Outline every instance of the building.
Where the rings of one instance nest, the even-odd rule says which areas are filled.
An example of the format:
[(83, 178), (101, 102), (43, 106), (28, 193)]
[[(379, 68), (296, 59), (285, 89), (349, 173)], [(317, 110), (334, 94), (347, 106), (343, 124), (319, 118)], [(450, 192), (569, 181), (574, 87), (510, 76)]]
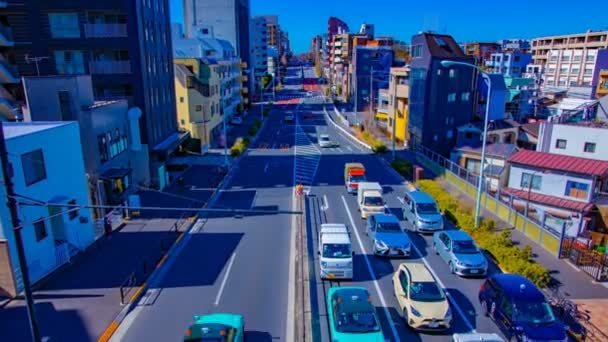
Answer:
[[(488, 76), (491, 81), (491, 93), (490, 108), (488, 114), (489, 121), (494, 121), (501, 120), (506, 118), (506, 111), (505, 113), (507, 98), (508, 98), (506, 84), (503, 75), (499, 74), (489, 74)], [(477, 74), (477, 86), (476, 97), (478, 101), (476, 110), (477, 118), (483, 121), (485, 117), (488, 92), (488, 84), (481, 74)]]
[(528, 53), (516, 52), (500, 52), (491, 54), (490, 59), (485, 61), (485, 65), (488, 69), (487, 71), (491, 73), (497, 73), (512, 77), (521, 77), (526, 70), (527, 65), (532, 61), (532, 55)]
[(363, 108), (370, 108), (378, 97), (378, 93), (379, 89), (388, 88), (388, 81), (393, 61), (394, 53), (389, 46), (353, 46), (352, 73), (350, 94), (355, 103), (356, 110)]
[[(484, 177), (487, 178), (489, 188), (492, 192), (496, 191), (506, 180), (507, 172), (507, 160), (518, 151), (516, 145), (505, 143), (489, 143), (486, 147), (486, 159), (484, 163)], [(455, 148), (451, 155), (451, 160), (458, 164), (462, 168), (467, 170), (472, 175), (479, 175), (481, 164), (481, 143), (478, 139), (473, 145), (466, 145)]]
[(602, 69), (608, 69), (608, 49), (552, 49), (547, 52), (547, 60), (543, 77), (545, 86), (574, 87), (578, 86), (591, 87), (595, 90), (599, 82), (599, 74)]
[(266, 24), (266, 42), (269, 47), (273, 47), (276, 49), (279, 56), (283, 56), (283, 47), (281, 43), (282, 31), (279, 24), (278, 20), (278, 16), (274, 15), (267, 15), (263, 16), (265, 20)]
[[(67, 75), (58, 76), (24, 77), (23, 82), (27, 105), (24, 114), (25, 121), (78, 121), (80, 140), (79, 144), (82, 148), (90, 203), (107, 206), (120, 206), (128, 203), (128, 196), (138, 192), (140, 184), (148, 184), (150, 180), (148, 149), (140, 141), (139, 121), (142, 113), (138, 107), (129, 107), (126, 100), (94, 101), (91, 75)], [(97, 209), (93, 211), (97, 219), (111, 210)], [(166, 184), (167, 180), (163, 178), (161, 188)]]
[(542, 122), (540, 124), (537, 148), (536, 151), (569, 156), (584, 157), (584, 158), (608, 161), (608, 130), (608, 125), (600, 122), (582, 122), (574, 124), (564, 124), (548, 122)]
[(522, 122), (531, 117), (535, 117), (539, 107), (538, 97), (540, 90), (536, 85), (535, 80), (530, 78), (513, 77), (505, 76), (504, 81), (507, 91), (507, 99), (505, 107), (506, 114), (518, 122)]
[(292, 54), (290, 42), (289, 37), (288, 31), (282, 30), (281, 33), (281, 43), (283, 54), (287, 56), (291, 56)]
[(597, 214), (608, 203), (606, 193), (608, 189), (608, 161), (597, 160), (528, 150), (521, 150), (509, 158), (510, 169), (507, 187), (500, 189), (503, 194), (511, 196), (513, 205), (522, 209), (526, 215), (534, 217), (558, 234), (564, 233), (568, 236), (577, 237), (583, 232), (602, 222), (601, 215)]
[[(24, 197), (18, 200), (32, 205), (19, 204), (19, 215), (21, 219), (23, 244), (31, 282), (35, 283), (69, 261), (71, 257), (89, 246), (94, 240), (96, 234), (90, 209), (76, 207), (89, 204), (84, 162), (78, 123), (73, 122), (63, 122), (4, 123), (4, 132), (15, 193)], [(14, 238), (13, 225), (5, 200), (0, 206), (0, 257), (3, 261), (0, 265), (0, 293), (13, 297), (22, 291), (23, 287)], [(0, 198), (7, 198), (6, 189), (3, 182), (0, 186)]]
[[(4, 97), (11, 97), (23, 104), (24, 99), (19, 76), (90, 74), (93, 85), (93, 94), (96, 100), (128, 99), (129, 105), (141, 108), (142, 114), (140, 121), (141, 143), (147, 145), (150, 152), (151, 175), (153, 183), (158, 184), (163, 175), (164, 162), (180, 143), (176, 120), (170, 31), (168, 1), (154, 0), (143, 2), (127, 2), (119, 0), (97, 1), (55, 0), (41, 1), (14, 0), (0, 10), (0, 16), (4, 18), (5, 32), (12, 31), (10, 44), (1, 48), (7, 68), (0, 68), (0, 72), (5, 72), (3, 79), (12, 83), (5, 85)], [(143, 12), (148, 13), (141, 22)]]
[(353, 39), (356, 37), (364, 37), (361, 35), (347, 33), (334, 35), (329, 53), (331, 57), (329, 67), (329, 81), (334, 87), (334, 94), (348, 98), (348, 91), (350, 87), (351, 80), (349, 70), (352, 62), (353, 48)]
[(200, 26), (213, 27), (214, 34), (216, 38), (228, 41), (241, 59), (249, 65), (250, 63), (250, 0), (184, 0), (184, 22), (186, 38), (193, 38), (197, 35), (195, 27)]
[(451, 36), (428, 33), (422, 33), (412, 37), (411, 50), (410, 75), (409, 81), (410, 89), (408, 129), (410, 137), (410, 143), (414, 146), (423, 145), (445, 155), (449, 154), (456, 142), (456, 128), (470, 122), (473, 117), (474, 70), (468, 67), (455, 65), (447, 68), (440, 65), (443, 60), (474, 63), (474, 58), (465, 54)]
[(586, 56), (582, 59), (586, 59), (589, 51), (608, 48), (608, 31), (592, 31), (590, 30), (583, 33), (564, 35), (540, 37), (532, 40), (532, 48), (533, 64), (538, 65), (544, 65), (548, 64), (550, 58), (549, 53), (552, 50), (576, 50), (580, 52), (581, 56)]
[(388, 92), (389, 94), (389, 105), (390, 109), (388, 117), (388, 131), (391, 136), (395, 132), (396, 141), (405, 142), (409, 140), (407, 129), (408, 125), (408, 117), (409, 95), (410, 91), (409, 84), (409, 68), (405, 67), (394, 67), (390, 69), (390, 75)]
[(501, 46), (500, 44), (492, 42), (472, 42), (463, 44), (463, 50), (466, 55), (474, 57), (475, 64), (483, 67), (485, 62), (486, 61), (490, 60), (492, 54), (500, 52)]
[(340, 34), (345, 34), (350, 31), (348, 25), (343, 21), (336, 17), (328, 17), (327, 33), (323, 37), (323, 42), (322, 46), (323, 54), (323, 62), (324, 64), (322, 68), (324, 75), (329, 78), (331, 61), (332, 56), (330, 52), (331, 52), (334, 36)]
[(514, 52), (529, 53), (531, 48), (531, 41), (527, 39), (506, 39), (504, 40), (499, 40), (498, 44), (499, 43), (501, 47), (501, 52)]
[(214, 143), (213, 139), (221, 135), (223, 117), (220, 110), (220, 79), (219, 66), (205, 59), (195, 58), (175, 58), (175, 85), (176, 89), (178, 122), (181, 129), (190, 132), (192, 138), (195, 142), (191, 145), (194, 150), (205, 151)]
[(267, 64), (268, 58), (267, 24), (265, 16), (257, 16), (252, 18), (251, 23), (251, 43), (250, 41), (251, 51), (250, 58), (253, 75), (253, 93), (257, 94), (261, 86), (261, 77), (268, 73), (268, 68)]
[(595, 93), (596, 97), (599, 98), (603, 96), (608, 95), (608, 67), (605, 69), (600, 69), (598, 77), (597, 87)]
[(373, 24), (363, 23), (360, 28), (359, 33), (359, 34), (363, 35), (367, 37), (367, 39), (374, 39), (375, 33), (375, 27)]

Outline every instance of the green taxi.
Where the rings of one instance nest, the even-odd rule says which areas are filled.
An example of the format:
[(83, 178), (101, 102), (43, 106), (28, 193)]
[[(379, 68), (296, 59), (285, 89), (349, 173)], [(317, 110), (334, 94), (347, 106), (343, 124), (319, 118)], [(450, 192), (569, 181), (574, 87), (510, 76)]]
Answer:
[(359, 341), (374, 342), (386, 342), (374, 307), (371, 302), (371, 298), (367, 289), (360, 287), (331, 287), (328, 292), (327, 308), (332, 342), (355, 342)]
[(194, 323), (186, 330), (183, 341), (186, 342), (244, 342), (244, 320), (243, 315), (223, 313), (217, 313), (202, 316), (194, 315)]

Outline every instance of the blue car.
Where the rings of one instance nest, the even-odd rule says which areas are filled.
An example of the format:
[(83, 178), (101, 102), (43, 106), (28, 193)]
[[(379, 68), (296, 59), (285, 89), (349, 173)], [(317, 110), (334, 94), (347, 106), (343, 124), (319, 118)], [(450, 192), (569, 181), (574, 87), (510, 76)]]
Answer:
[(487, 279), (480, 288), (479, 299), (483, 314), (492, 318), (510, 341), (567, 341), (566, 329), (563, 323), (556, 319), (550, 306), (542, 293), (533, 283), (523, 276), (512, 274), (497, 274)]
[(397, 217), (391, 214), (374, 214), (368, 216), (366, 227), (366, 233), (370, 238), (373, 252), (375, 255), (389, 257), (405, 257), (411, 255), (411, 241), (408, 235), (402, 228)]

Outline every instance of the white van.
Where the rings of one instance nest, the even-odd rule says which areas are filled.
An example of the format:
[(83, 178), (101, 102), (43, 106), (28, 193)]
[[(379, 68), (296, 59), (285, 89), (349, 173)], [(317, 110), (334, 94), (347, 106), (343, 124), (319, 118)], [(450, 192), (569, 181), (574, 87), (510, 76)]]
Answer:
[(424, 233), (431, 233), (439, 230), (443, 230), (444, 226), (443, 218), (434, 199), (429, 195), (421, 191), (417, 190), (415, 191), (407, 192), (404, 196), (402, 209), (403, 217), (406, 222), (406, 227), (413, 231)]
[(349, 233), (345, 224), (322, 224), (319, 234), (318, 241), (318, 250), (320, 266), (320, 275), (321, 279), (353, 279), (353, 261), (354, 253)]
[(361, 218), (366, 219), (370, 214), (374, 214), (385, 213), (386, 210), (384, 201), (382, 197), (382, 188), (380, 184), (375, 182), (358, 182), (357, 197), (358, 209), (361, 215)]

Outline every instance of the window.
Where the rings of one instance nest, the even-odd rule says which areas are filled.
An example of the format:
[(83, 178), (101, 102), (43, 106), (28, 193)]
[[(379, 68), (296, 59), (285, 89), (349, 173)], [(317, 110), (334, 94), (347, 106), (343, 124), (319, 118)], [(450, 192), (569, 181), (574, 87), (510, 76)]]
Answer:
[(583, 56), (580, 55), (576, 55), (573, 57), (573, 61), (581, 61), (581, 57)]
[(83, 55), (82, 51), (74, 50), (54, 50), (54, 55), (57, 72), (59, 74), (85, 74), (84, 66), (84, 62)]
[(520, 60), (520, 56), (519, 55), (515, 55), (514, 58), (514, 62), (519, 62)]
[(454, 69), (450, 69), (449, 72), (449, 76), (450, 78), (454, 78), (455, 76), (455, 71)]
[(589, 75), (593, 74), (593, 68), (585, 67), (584, 74), (585, 75)]
[(579, 68), (575, 67), (574, 66), (571, 70), (571, 74), (576, 75), (578, 75), (580, 70)]
[(29, 186), (38, 182), (42, 180), (46, 179), (46, 172), (43, 153), (42, 149), (38, 149), (31, 152), (27, 153), (21, 155), (21, 160), (24, 176), (26, 186)]
[(588, 195), (589, 184), (576, 182), (574, 181), (567, 181), (565, 193), (566, 196), (582, 199), (586, 199)]
[(37, 243), (38, 242), (42, 240), (48, 236), (48, 233), (46, 229), (45, 221), (44, 220), (40, 220), (34, 223), (34, 229)]
[(68, 216), (69, 220), (72, 220), (78, 217), (79, 213), (77, 209), (79, 207), (76, 205), (76, 201), (77, 200), (73, 199), (68, 202), (69, 207), (68, 211), (69, 210)]
[(470, 99), (470, 94), (469, 92), (465, 92), (461, 94), (461, 101), (469, 101)]
[(412, 46), (412, 53), (411, 51), (412, 58), (417, 58), (422, 57), (422, 45), (414, 45), (416, 46)]
[(564, 86), (566, 85), (566, 81), (564, 80), (559, 80), (558, 85), (560, 86)]
[(518, 67), (513, 67), (513, 73), (518, 74), (520, 72), (520, 68)]
[(184, 101), (184, 97), (180, 97), (179, 99), (180, 103), (183, 103)]
[(596, 144), (595, 143), (585, 142), (584, 147), (584, 152), (590, 153), (594, 153), (596, 148)]
[(185, 120), (183, 119), (181, 119), (180, 122), (183, 127), (185, 124)]
[(557, 139), (556, 141), (555, 148), (560, 149), (566, 149), (567, 143), (568, 142), (564, 139)]
[(98, 147), (100, 155), (100, 160), (102, 163), (108, 160), (109, 159), (107, 147), (106, 142), (106, 135), (104, 134), (100, 134), (102, 135), (98, 135)]
[(70, 93), (67, 91), (59, 91), (58, 94), (60, 109), (61, 115), (61, 119), (62, 121), (66, 121), (73, 120), (72, 115), (71, 108), (71, 104)]
[(80, 32), (77, 13), (49, 13), (48, 15), (51, 34), (52, 38), (80, 38)]
[(447, 98), (448, 102), (455, 102), (456, 98), (456, 93), (450, 93)]
[(195, 107), (195, 111), (199, 112), (202, 111), (202, 106), (200, 105), (196, 105)]
[(586, 57), (586, 61), (589, 62), (590, 62), (594, 61), (595, 57), (595, 55), (587, 55)]
[(526, 172), (522, 173), (521, 184), (520, 183), (521, 188), (525, 188), (526, 189), (530, 188), (536, 190), (540, 190), (542, 182), (542, 177), (539, 175), (534, 175), (530, 173), (524, 173)]
[(560, 74), (563, 75), (567, 74), (568, 72), (568, 67), (562, 67), (560, 70)]

